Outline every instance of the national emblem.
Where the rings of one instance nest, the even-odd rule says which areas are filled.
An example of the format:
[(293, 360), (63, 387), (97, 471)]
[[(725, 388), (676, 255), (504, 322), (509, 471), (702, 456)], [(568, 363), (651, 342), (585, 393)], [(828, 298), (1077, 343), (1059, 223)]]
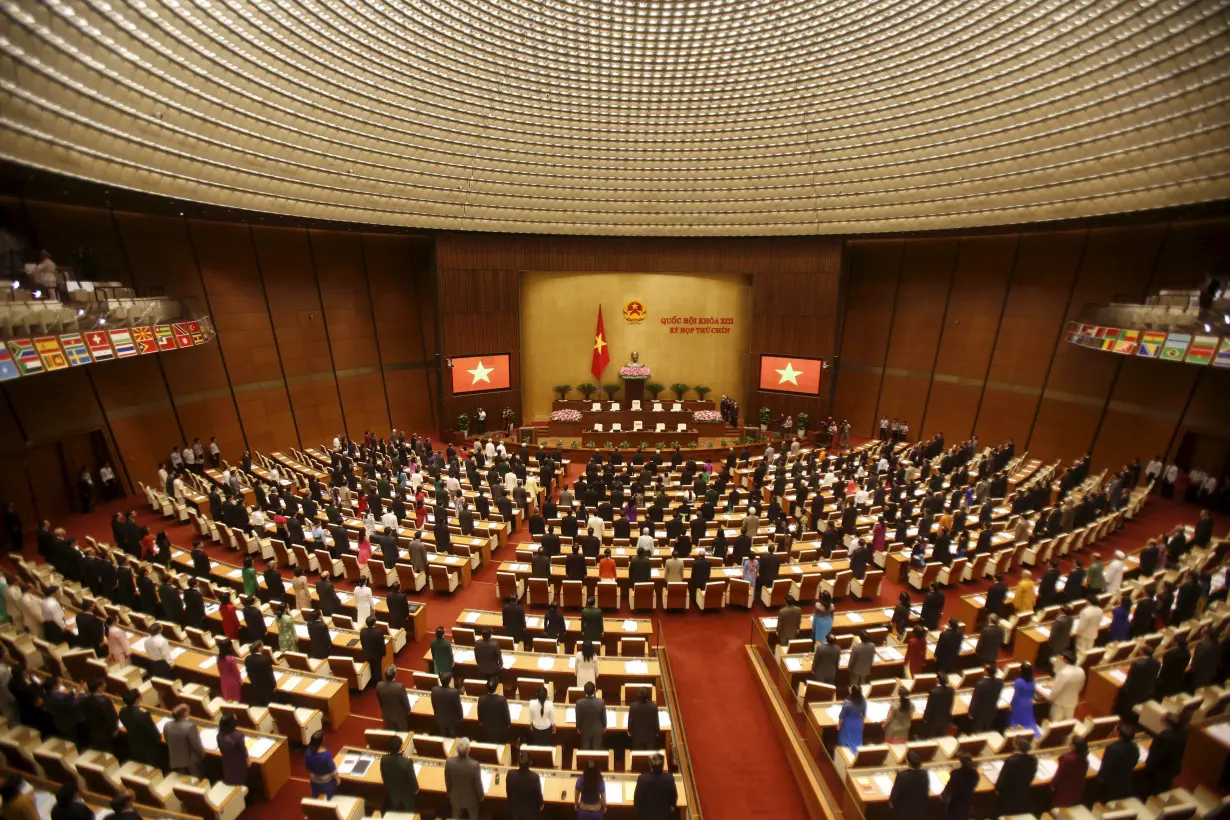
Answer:
[(633, 299), (627, 302), (623, 309), (623, 313), (624, 317), (628, 323), (640, 323), (647, 317), (647, 310), (641, 301)]

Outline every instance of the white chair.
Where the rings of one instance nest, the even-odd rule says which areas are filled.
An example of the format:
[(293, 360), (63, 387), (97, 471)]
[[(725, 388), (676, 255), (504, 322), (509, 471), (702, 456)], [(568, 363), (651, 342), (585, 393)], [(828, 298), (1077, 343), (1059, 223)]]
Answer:
[(602, 408), (600, 402), (593, 402), (591, 406), (591, 411), (600, 412)]
[(611, 424), (611, 432), (622, 432), (622, 427), (621, 423), (616, 422)]
[(619, 401), (611, 401), (608, 408), (612, 411), (617, 411), (621, 410)]
[(687, 428), (687, 423), (679, 423), (677, 426), (677, 432), (686, 432)]
[(633, 431), (641, 431), (643, 428), (643, 422), (639, 420), (633, 422)]
[(665, 423), (657, 423), (655, 427), (655, 432), (665, 432)]
[(603, 424), (601, 423), (596, 423), (595, 422), (594, 427), (595, 432), (603, 432)]
[(679, 401), (675, 401), (672, 406), (672, 411), (679, 412), (683, 411), (683, 404)]
[(655, 411), (662, 411), (663, 407), (662, 402), (654, 400), (652, 410)]
[(630, 409), (634, 411), (639, 411), (642, 409), (641, 400), (632, 400), (631, 402)]
[[(336, 794), (330, 799), (301, 798), (301, 809), (303, 817), (307, 820), (362, 820), (365, 815), (365, 800), (361, 797)], [(387, 812), (382, 816), (390, 816)]]
[(179, 800), (185, 813), (191, 814), (206, 820), (236, 820), (244, 813), (247, 788), (242, 786), (230, 786), (220, 782), (209, 785), (207, 781), (201, 781), (202, 786), (179, 783), (173, 785), (174, 794)]

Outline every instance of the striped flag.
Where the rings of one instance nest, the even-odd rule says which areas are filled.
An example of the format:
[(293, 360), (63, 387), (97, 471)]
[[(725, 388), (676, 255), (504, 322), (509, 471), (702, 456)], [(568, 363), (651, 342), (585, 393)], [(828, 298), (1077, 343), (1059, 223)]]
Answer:
[(0, 345), (0, 382), (6, 381), (19, 378), (20, 372), (9, 351), (5, 345)]
[(167, 324), (161, 324), (154, 327), (154, 332), (158, 350), (160, 351), (175, 350), (176, 346), (174, 334), (171, 325)]
[(43, 372), (43, 367), (33, 342), (28, 339), (14, 339), (7, 343), (9, 351), (22, 375), (26, 376)]
[(1230, 337), (1223, 337), (1215, 357), (1212, 363), (1214, 367), (1230, 367)]
[(1135, 351), (1140, 341), (1141, 331), (1124, 329), (1120, 333), (1119, 338), (1114, 345), (1113, 352), (1123, 355), (1132, 355)]
[(186, 323), (172, 323), (172, 329), (177, 347), (184, 348), (194, 346)]
[(1080, 337), (1081, 323), (1074, 321), (1070, 321), (1067, 325), (1065, 333), (1066, 335), (1066, 340), (1070, 343), (1078, 343)]
[(1166, 333), (1162, 331), (1144, 331), (1139, 347), (1136, 353), (1138, 356), (1150, 358), (1158, 358), (1166, 339)]
[(1107, 350), (1113, 350), (1119, 339), (1120, 333), (1120, 329), (1116, 328), (1105, 328), (1101, 341), (1100, 349)]
[(87, 346), (92, 357), (95, 362), (107, 361), (113, 359), (115, 355), (110, 343), (108, 334), (106, 330), (93, 330), (85, 334), (85, 338)]
[(205, 343), (205, 339), (201, 329), (200, 324), (196, 321), (191, 321), (185, 324), (193, 345), (200, 345)]
[(1184, 359), (1188, 363), (1203, 365), (1209, 364), (1215, 356), (1218, 346), (1219, 340), (1218, 336), (1197, 335), (1193, 340)]
[(82, 334), (78, 333), (61, 334), (61, 344), (70, 365), (79, 366), (91, 363), (91, 358)]
[(46, 371), (50, 372), (68, 368), (69, 363), (61, 347), (58, 336), (36, 337), (33, 342)]
[(132, 338), (139, 354), (147, 354), (156, 353), (158, 350), (157, 344), (154, 338), (154, 329), (150, 326), (140, 326), (132, 328)]
[(137, 350), (132, 338), (131, 332), (125, 328), (119, 328), (110, 330), (111, 341), (117, 356), (121, 358), (125, 358), (138, 355)]
[(1182, 361), (1192, 338), (1189, 334), (1175, 333), (1168, 333), (1166, 341), (1161, 352), (1161, 358), (1170, 361)]
[(1100, 328), (1093, 325), (1082, 324), (1079, 329), (1078, 337), (1075, 343), (1088, 347), (1097, 347), (1096, 334)]

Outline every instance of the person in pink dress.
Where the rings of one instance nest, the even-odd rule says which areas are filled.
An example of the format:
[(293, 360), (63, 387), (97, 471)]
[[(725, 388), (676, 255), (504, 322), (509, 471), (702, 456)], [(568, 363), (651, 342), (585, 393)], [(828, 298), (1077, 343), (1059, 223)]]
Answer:
[(242, 700), (242, 680), (237, 657), (231, 641), (227, 640), (220, 643), (218, 647), (219, 652), (217, 664), (220, 676), (221, 695), (224, 700), (237, 702)]
[(906, 666), (910, 673), (911, 677), (917, 677), (925, 669), (927, 647), (926, 642), (926, 631), (920, 626), (915, 626), (907, 643), (905, 656)]
[(372, 554), (372, 549), (370, 539), (365, 530), (361, 532), (360, 540), (357, 549), (357, 560), (360, 567), (365, 567)]
[(873, 553), (883, 551), (886, 546), (886, 527), (884, 519), (882, 517), (876, 524), (873, 532), (871, 544), (871, 549)]

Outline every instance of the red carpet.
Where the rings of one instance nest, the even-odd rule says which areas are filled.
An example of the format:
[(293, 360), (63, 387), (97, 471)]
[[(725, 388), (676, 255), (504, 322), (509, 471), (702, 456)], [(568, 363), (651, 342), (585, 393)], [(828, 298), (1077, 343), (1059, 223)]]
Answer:
[[(753, 816), (792, 818), (805, 816), (804, 806), (741, 648), (750, 641), (750, 618), (763, 612), (758, 609), (750, 614), (737, 609), (708, 614), (696, 612), (663, 614), (655, 618), (660, 638), (669, 650), (702, 809), (707, 820), (738, 820)], [(1129, 552), (1140, 549), (1148, 537), (1165, 532), (1178, 523), (1191, 523), (1198, 513), (1195, 508), (1154, 497), (1135, 520), (1097, 547), (1107, 560), (1116, 548)], [(134, 497), (58, 523), (75, 538), (90, 534), (110, 541), (109, 518), (118, 509), (137, 507), (140, 521), (156, 532), (164, 528), (178, 546), (189, 546), (195, 534), (188, 526), (170, 523), (148, 511)], [(430, 625), (451, 627), (464, 607), (495, 609), (495, 569), (489, 565), (476, 572), (471, 586), (449, 597), (426, 593)], [(334, 749), (347, 744), (363, 745), (363, 731), (380, 713), (373, 693), (352, 696), (352, 716), (339, 730), (328, 732), (327, 745)], [(254, 803), (244, 815), (252, 818), (299, 817), (298, 800), (309, 792), (306, 781), (292, 780), (271, 804)], [(877, 602), (846, 601), (838, 607), (844, 610), (892, 604), (903, 587), (918, 602), (923, 594), (887, 581)], [(420, 669), (426, 641), (409, 644), (396, 661), (402, 670)], [(529, 539), (523, 530), (493, 556), (498, 560), (512, 560), (515, 544)], [(949, 592), (950, 598), (987, 588), (984, 580)], [(304, 778), (302, 752), (292, 752), (293, 774)], [(218, 558), (234, 562), (237, 554), (213, 545), (209, 551)], [(1217, 532), (1224, 532), (1226, 520), (1218, 521)]]

